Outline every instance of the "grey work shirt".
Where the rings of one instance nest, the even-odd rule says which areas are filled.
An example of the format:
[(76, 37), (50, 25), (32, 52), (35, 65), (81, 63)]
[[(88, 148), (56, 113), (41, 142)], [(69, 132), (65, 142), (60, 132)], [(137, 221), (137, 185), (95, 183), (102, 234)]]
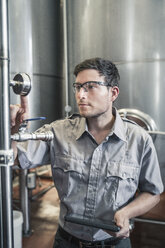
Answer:
[(149, 192), (153, 194), (159, 194), (163, 191), (163, 187), (156, 152), (151, 138), (146, 131), (128, 120), (122, 120), (117, 111), (113, 109), (116, 119), (112, 130), (102, 143), (98, 145), (92, 136), (88, 131), (85, 118), (75, 115), (67, 119), (55, 121), (49, 125), (43, 126), (38, 132), (51, 130), (54, 134), (54, 139), (48, 142), (40, 141), (30, 141), (18, 144), (18, 154), (20, 163), (22, 168), (31, 168), (39, 165), (51, 163), (54, 182), (60, 198), (60, 209), (59, 224), (68, 232), (81, 239), (88, 240), (102, 240), (111, 237), (107, 233), (100, 229), (68, 223), (64, 219), (65, 214), (72, 214), (105, 220), (113, 220), (114, 214), (118, 209), (132, 201), (138, 188), (142, 192)]

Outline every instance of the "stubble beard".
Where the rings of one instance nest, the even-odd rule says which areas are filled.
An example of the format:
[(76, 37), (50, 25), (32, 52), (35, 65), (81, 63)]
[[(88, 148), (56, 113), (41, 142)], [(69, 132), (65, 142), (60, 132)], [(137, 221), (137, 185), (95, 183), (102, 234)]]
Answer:
[(105, 111), (104, 111), (97, 113), (81, 113), (81, 111), (79, 111), (80, 115), (81, 116), (85, 118), (90, 119), (91, 118), (92, 119), (97, 118), (104, 115), (107, 111), (106, 109)]

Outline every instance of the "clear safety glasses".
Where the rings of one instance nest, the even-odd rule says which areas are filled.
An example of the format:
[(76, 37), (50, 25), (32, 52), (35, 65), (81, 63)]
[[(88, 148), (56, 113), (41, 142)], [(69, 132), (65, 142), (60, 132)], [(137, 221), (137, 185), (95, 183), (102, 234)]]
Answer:
[(105, 82), (95, 81), (88, 81), (82, 84), (77, 82), (75, 83), (73, 83), (73, 89), (74, 93), (76, 93), (80, 92), (81, 88), (83, 88), (85, 92), (90, 92), (94, 90), (96, 90), (100, 88), (100, 86), (110, 86), (109, 84)]

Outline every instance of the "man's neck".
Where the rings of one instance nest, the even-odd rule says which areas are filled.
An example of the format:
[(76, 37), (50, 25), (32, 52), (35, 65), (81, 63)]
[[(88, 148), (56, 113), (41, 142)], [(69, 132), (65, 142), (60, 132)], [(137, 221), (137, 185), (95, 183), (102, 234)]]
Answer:
[(88, 118), (87, 121), (88, 129), (89, 131), (95, 139), (98, 144), (101, 144), (104, 139), (106, 138), (113, 126), (114, 125), (115, 117), (116, 116), (112, 115), (107, 119), (101, 118), (96, 117), (98, 118), (92, 117), (94, 118)]
[(87, 118), (87, 123), (89, 132), (90, 131), (94, 130), (98, 131), (106, 130), (108, 129), (109, 131), (112, 127), (114, 123), (115, 117), (112, 113), (111, 111), (111, 114), (108, 115), (108, 117), (104, 115), (93, 117)]

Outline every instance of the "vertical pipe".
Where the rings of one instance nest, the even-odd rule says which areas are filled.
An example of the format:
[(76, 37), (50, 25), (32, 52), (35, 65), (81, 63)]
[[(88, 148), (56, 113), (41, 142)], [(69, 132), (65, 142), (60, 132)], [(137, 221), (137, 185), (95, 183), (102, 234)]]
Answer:
[(30, 227), (30, 212), (29, 203), (30, 205), (29, 198), (27, 184), (27, 180), (28, 170), (26, 169), (20, 171), (20, 195), (21, 203), (21, 207), (23, 214), (23, 232), (24, 236), (30, 236), (31, 232)]
[(68, 117), (70, 110), (71, 112), (71, 107), (69, 105), (69, 98), (68, 81), (68, 54), (67, 37), (67, 12), (66, 7), (67, 9), (67, 4), (66, 0), (63, 0), (63, 24), (64, 40), (64, 72), (65, 76), (64, 74), (65, 86), (65, 105), (66, 103), (65, 108), (66, 116)]
[[(9, 31), (10, 37), (9, 41), (10, 59), (10, 76), (12, 79), (16, 73), (21, 72), (26, 72), (30, 77), (33, 83), (33, 47), (32, 26), (32, 22), (39, 17), (39, 11), (37, 15), (37, 12), (33, 21), (32, 15), (33, 4), (40, 1), (16, 0), (8, 0), (9, 4)], [(23, 171), (21, 169), (19, 173), (20, 177), (20, 196), (21, 210), (23, 214), (23, 234), (27, 236), (30, 232), (30, 210), (28, 204), (28, 191), (26, 183), (27, 170)], [(34, 117), (33, 104), (38, 111), (38, 107), (36, 101), (37, 96), (33, 92), (36, 98), (34, 99), (29, 96), (30, 112)], [(11, 94), (10, 98), (11, 102), (15, 104), (20, 102), (20, 97), (15, 94)], [(37, 30), (34, 36), (40, 35)], [(39, 7), (41, 3), (37, 5)], [(40, 28), (37, 26), (38, 29)], [(36, 86), (36, 79), (35, 84)]]
[[(0, 183), (1, 184), (0, 188), (1, 200), (0, 208), (1, 216), (1, 247), (9, 248), (13, 248), (13, 229), (12, 202), (11, 171), (12, 173), (11, 166), (13, 159), (11, 159), (12, 154), (10, 142), (10, 130), (9, 125), (10, 121), (9, 114), (9, 53), (8, 30), (8, 0), (0, 0), (0, 174), (1, 178)], [(9, 163), (9, 157), (12, 162)]]

